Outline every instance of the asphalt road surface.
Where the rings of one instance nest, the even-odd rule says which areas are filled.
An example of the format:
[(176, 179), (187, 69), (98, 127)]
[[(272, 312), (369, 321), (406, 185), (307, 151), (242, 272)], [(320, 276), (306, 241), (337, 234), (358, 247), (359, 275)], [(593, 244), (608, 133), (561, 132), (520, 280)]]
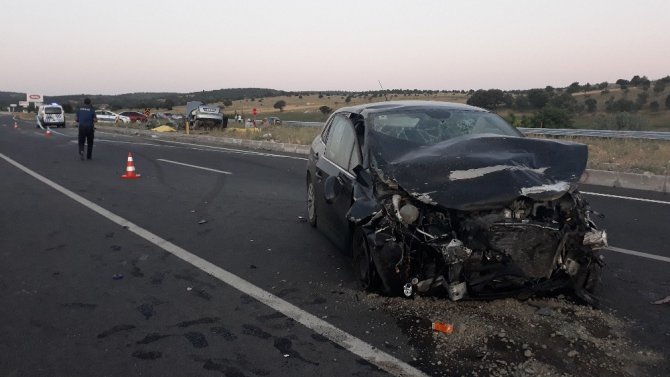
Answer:
[[(304, 182), (306, 159), (302, 156), (136, 138), (97, 131), (92, 161), (79, 161), (75, 128), (55, 129), (49, 137), (32, 122), (20, 121), (17, 129), (11, 116), (0, 116), (0, 376), (300, 376), (469, 375), (485, 357), (459, 368), (439, 355), (437, 342), (422, 342), (407, 326), (408, 317), (430, 328), (430, 320), (412, 313), (402, 315), (371, 303), (379, 298), (357, 291), (349, 259), (306, 222)], [(604, 251), (607, 263), (601, 295), (602, 311), (623, 322), (630, 353), (640, 349), (640, 358), (654, 354), (645, 364), (621, 370), (619, 375), (670, 375), (670, 304), (652, 304), (670, 295), (669, 197), (662, 194), (591, 186), (582, 188), (593, 208), (607, 216), (598, 223), (607, 229), (612, 250)], [(606, 369), (586, 369), (580, 374), (577, 356), (572, 363), (554, 362), (554, 372), (590, 375)], [(141, 179), (122, 180), (129, 151)], [(510, 369), (481, 369), (478, 375), (504, 375)], [(454, 303), (463, 308), (484, 306), (488, 303)], [(622, 355), (606, 355), (611, 362)]]

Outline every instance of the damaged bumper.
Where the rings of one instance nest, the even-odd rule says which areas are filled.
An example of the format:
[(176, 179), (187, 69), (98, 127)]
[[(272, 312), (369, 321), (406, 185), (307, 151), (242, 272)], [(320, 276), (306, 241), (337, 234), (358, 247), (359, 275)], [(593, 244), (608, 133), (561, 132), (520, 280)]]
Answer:
[(376, 268), (381, 285), (386, 293), (410, 295), (442, 291), (453, 301), (469, 297), (498, 297), (526, 292), (535, 293), (570, 288), (588, 303), (603, 263), (597, 253), (598, 249), (607, 247), (607, 233), (603, 230), (598, 230), (590, 219), (588, 206), (578, 192), (566, 193), (555, 200), (535, 201), (529, 198), (521, 198), (501, 208), (473, 211), (449, 210), (419, 201), (413, 196), (400, 193), (382, 195), (380, 202), (382, 209), (360, 226), (365, 233), (369, 244), (370, 258)]

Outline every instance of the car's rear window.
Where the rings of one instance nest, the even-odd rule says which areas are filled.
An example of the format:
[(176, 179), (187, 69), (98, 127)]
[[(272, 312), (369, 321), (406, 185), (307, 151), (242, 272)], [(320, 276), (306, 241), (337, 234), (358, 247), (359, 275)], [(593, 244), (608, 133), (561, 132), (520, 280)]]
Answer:
[(430, 145), (461, 136), (481, 134), (492, 134), (508, 136), (521, 136), (521, 133), (495, 114), (482, 111), (472, 111), (437, 109), (421, 109), (417, 110), (375, 114), (371, 118), (371, 126), (374, 131), (399, 139), (405, 140), (424, 145)]
[(45, 109), (45, 113), (48, 114), (60, 114), (62, 113), (62, 109), (59, 107), (46, 107)]

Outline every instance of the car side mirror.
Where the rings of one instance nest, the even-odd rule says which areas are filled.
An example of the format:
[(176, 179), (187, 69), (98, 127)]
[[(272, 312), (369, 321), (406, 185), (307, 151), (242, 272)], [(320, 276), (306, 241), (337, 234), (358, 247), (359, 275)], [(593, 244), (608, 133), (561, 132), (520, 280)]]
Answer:
[(324, 183), (324, 197), (327, 204), (332, 204), (334, 200), (338, 197), (342, 190), (342, 183), (339, 177), (335, 176), (329, 176)]
[(370, 186), (371, 178), (370, 174), (359, 164), (359, 165), (355, 166), (353, 170), (354, 173), (356, 178), (356, 182), (362, 186), (366, 188)]

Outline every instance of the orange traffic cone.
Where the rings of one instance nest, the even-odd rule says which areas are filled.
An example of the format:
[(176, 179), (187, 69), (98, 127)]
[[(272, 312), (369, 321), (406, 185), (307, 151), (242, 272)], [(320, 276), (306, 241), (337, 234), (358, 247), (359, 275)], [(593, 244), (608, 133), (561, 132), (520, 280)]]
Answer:
[(48, 137), (50, 137), (52, 134), (52, 130), (51, 132), (50, 128), (47, 127), (45, 135)]
[(123, 180), (124, 179), (136, 179), (141, 177), (141, 175), (140, 174), (136, 174), (132, 155), (129, 151), (128, 156), (127, 163), (126, 174), (122, 175)]

